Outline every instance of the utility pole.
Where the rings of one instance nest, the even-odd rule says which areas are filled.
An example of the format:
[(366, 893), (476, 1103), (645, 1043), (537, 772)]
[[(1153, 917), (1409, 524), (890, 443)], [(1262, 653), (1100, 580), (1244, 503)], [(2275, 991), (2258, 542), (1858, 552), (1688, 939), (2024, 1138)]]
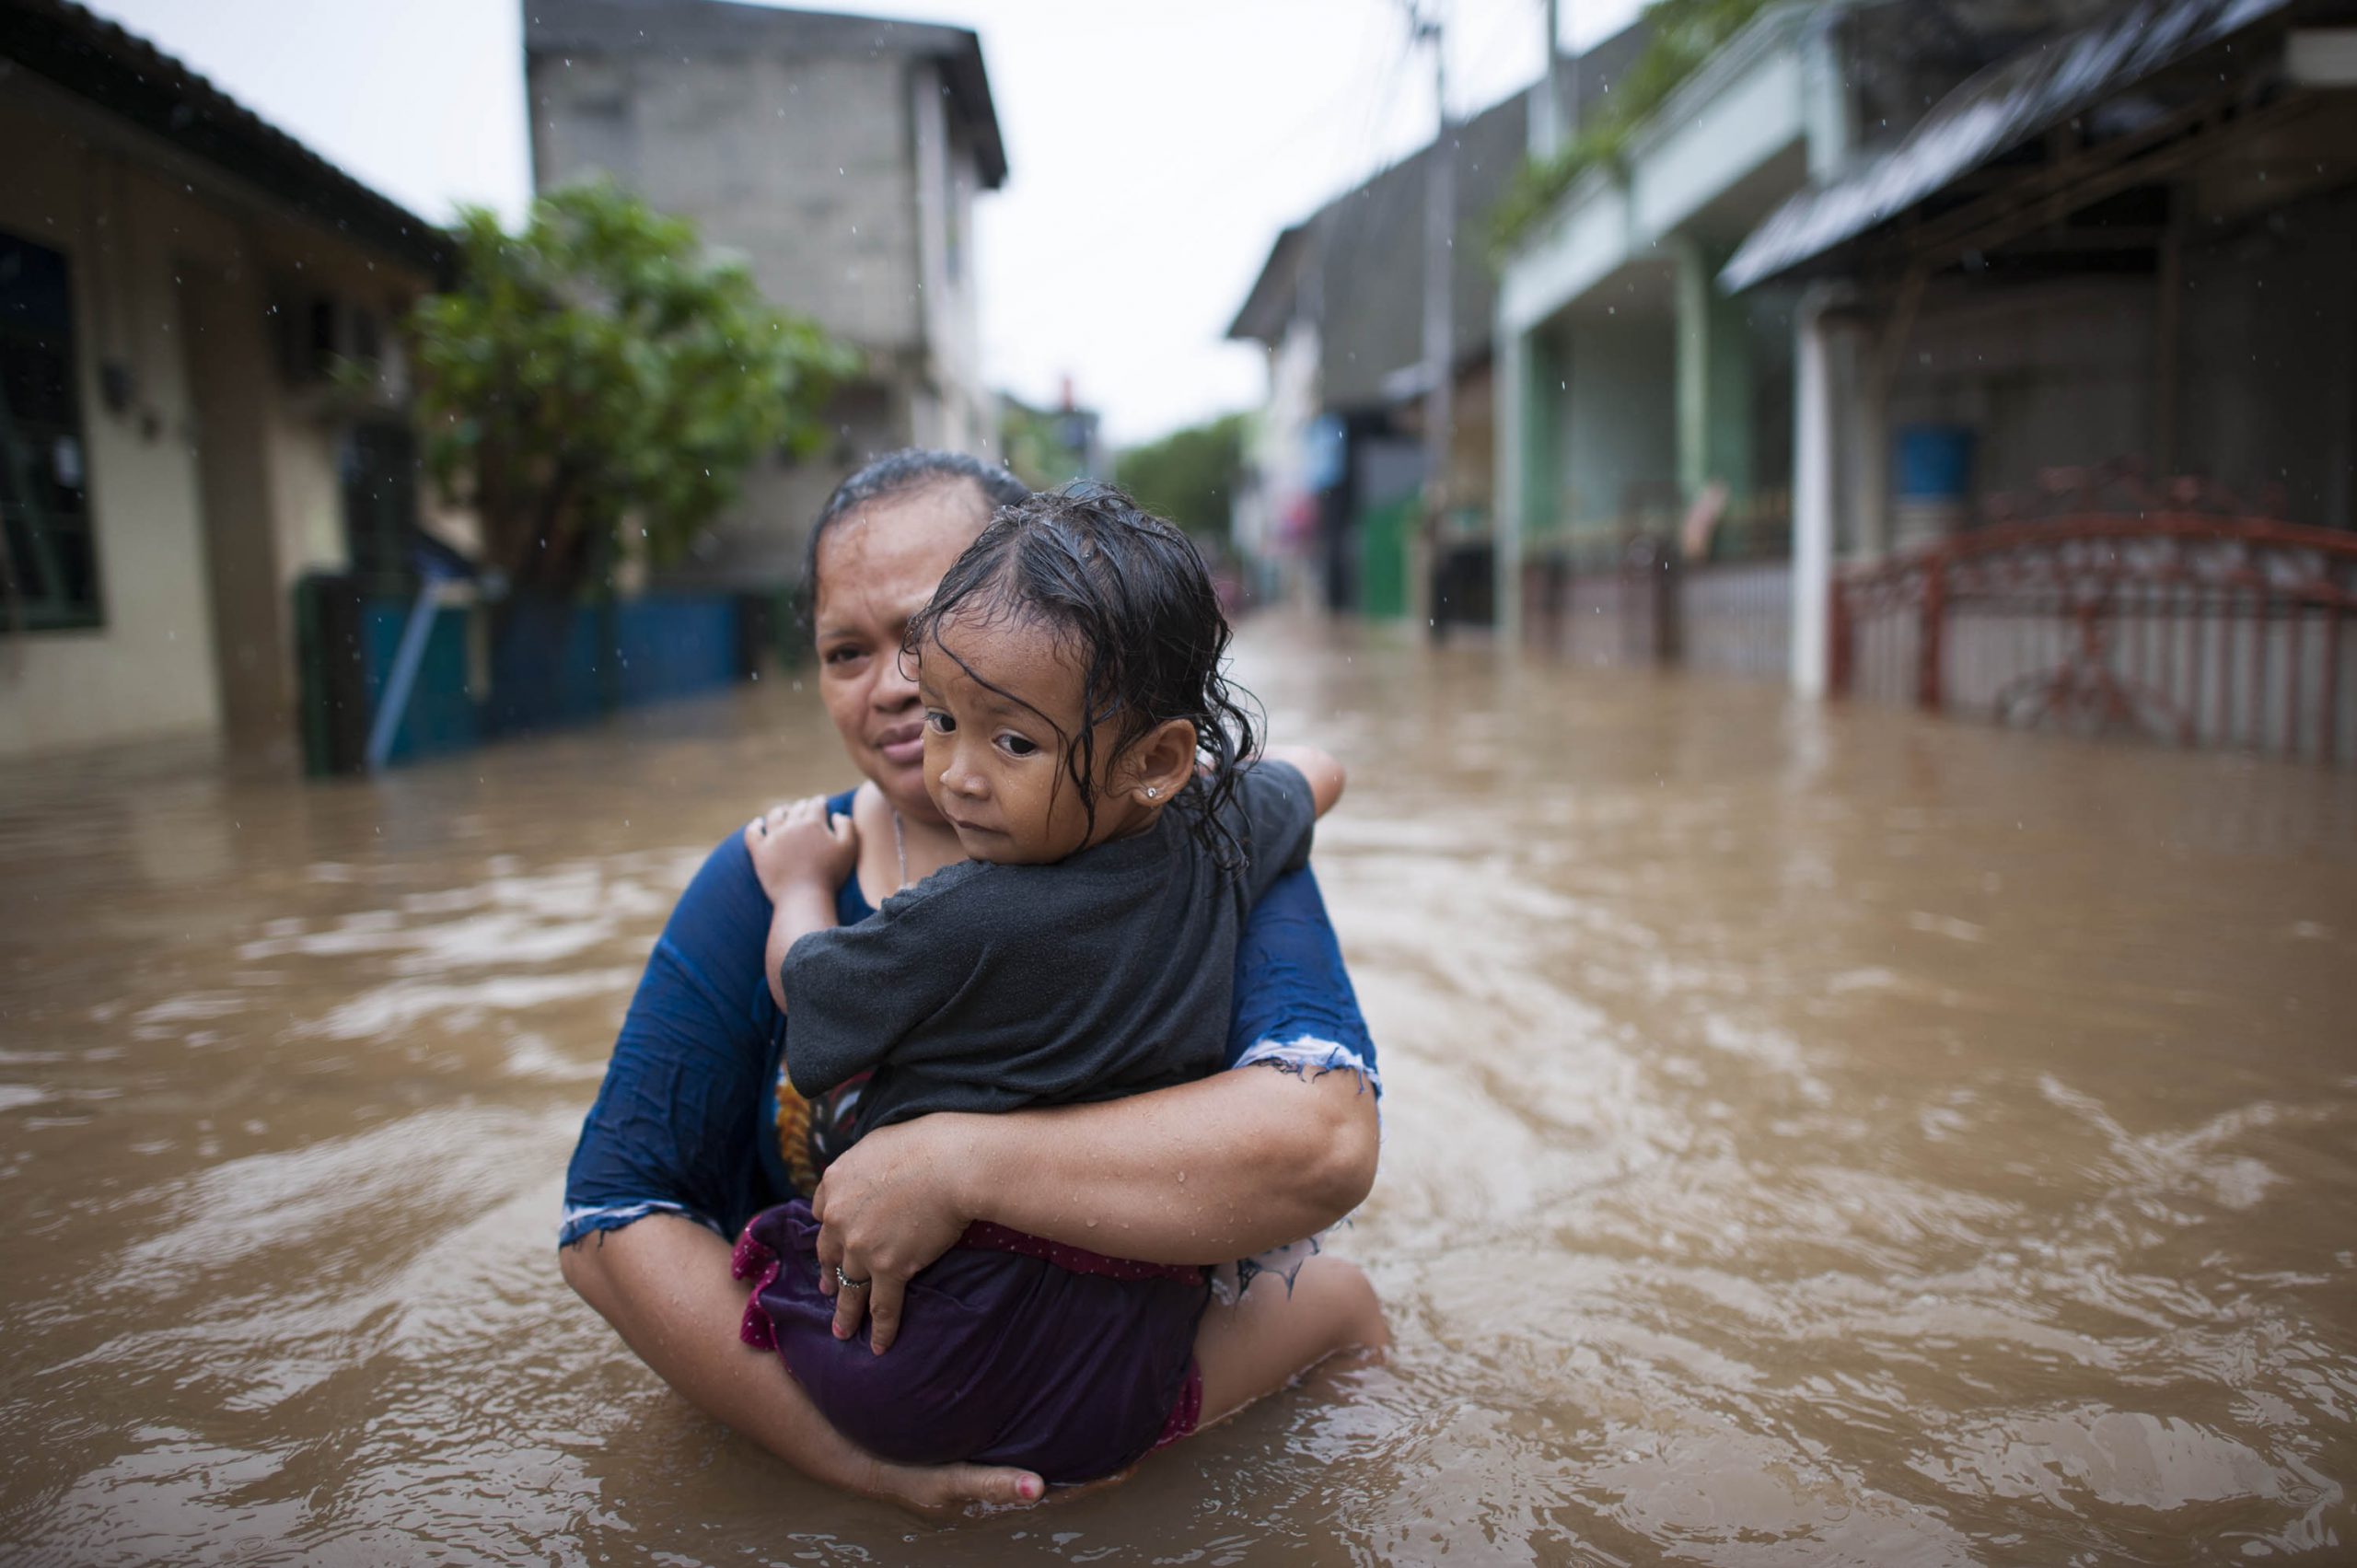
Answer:
[(1528, 110), (1527, 150), (1533, 158), (1543, 160), (1553, 157), (1577, 133), (1575, 106), (1567, 110), (1564, 99), (1570, 95), (1575, 103), (1577, 82), (1574, 71), (1568, 95), (1558, 92), (1556, 74), (1560, 52), (1561, 0), (1543, 0), (1545, 49), (1543, 52), (1541, 75), (1533, 90)]
[(1407, 605), (1411, 617), (1426, 619), (1433, 634), (1438, 635), (1432, 579), (1436, 548), (1447, 513), (1452, 422), (1454, 178), (1455, 126), (1448, 110), (1445, 30), (1436, 10), (1412, 12), (1415, 41), (1429, 44), (1433, 53), (1438, 129), (1426, 161), (1426, 221), (1422, 336), (1426, 392), (1424, 412), (1426, 468), (1422, 521), (1409, 551)]
[[(1540, 395), (1534, 382), (1533, 346), (1527, 338), (1509, 332), (1494, 344), (1492, 380), (1497, 456), (1492, 517), (1493, 626), (1501, 647), (1518, 650), (1522, 635), (1524, 545), (1531, 517), (1539, 509), (1534, 489), (1541, 482), (1535, 455), (1527, 448), (1528, 411)], [(1554, 160), (1579, 134), (1577, 57), (1566, 59), (1562, 45), (1562, 0), (1541, 0), (1543, 28), (1540, 75), (1528, 94), (1526, 149), (1531, 159), (1543, 163)], [(1558, 92), (1558, 64), (1568, 64), (1564, 91)]]

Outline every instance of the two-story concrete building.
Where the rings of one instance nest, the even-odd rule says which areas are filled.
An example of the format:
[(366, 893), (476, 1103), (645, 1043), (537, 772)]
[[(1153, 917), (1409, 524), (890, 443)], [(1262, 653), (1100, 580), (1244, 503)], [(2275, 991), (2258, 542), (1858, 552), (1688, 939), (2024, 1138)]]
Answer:
[(583, 178), (610, 177), (660, 210), (694, 220), (709, 244), (744, 257), (770, 299), (810, 317), (865, 353), (867, 372), (837, 397), (834, 447), (799, 463), (782, 456), (748, 478), (744, 501), (693, 572), (707, 578), (751, 584), (792, 579), (808, 523), (836, 479), (868, 454), (910, 443), (992, 454), (998, 439), (995, 401), (981, 375), (973, 219), (975, 196), (1004, 183), (1008, 167), (978, 38), (968, 29), (707, 0), (531, 0), (524, 11), (534, 183), (543, 190)]

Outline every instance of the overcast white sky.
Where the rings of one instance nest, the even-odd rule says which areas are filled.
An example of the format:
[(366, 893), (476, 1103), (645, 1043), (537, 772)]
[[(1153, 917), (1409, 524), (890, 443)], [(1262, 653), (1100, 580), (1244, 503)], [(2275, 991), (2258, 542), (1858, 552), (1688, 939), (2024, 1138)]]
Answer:
[[(877, 0), (811, 7), (957, 23), (980, 33), (1012, 176), (977, 209), (984, 354), (993, 382), (1031, 401), (1050, 401), (1066, 373), (1125, 445), (1260, 399), (1263, 373), (1258, 350), (1221, 340), (1278, 230), (1430, 138), (1434, 117), (1429, 54), (1411, 49), (1401, 0)], [(529, 198), (518, 0), (87, 0), (346, 169), (428, 217), (444, 220), (459, 202), (485, 203), (513, 217)], [(1538, 75), (1543, 0), (1438, 0), (1448, 23), (1452, 108), (1461, 113), (1489, 105)], [(1567, 46), (1580, 47), (1626, 24), (1642, 0), (1562, 0)]]

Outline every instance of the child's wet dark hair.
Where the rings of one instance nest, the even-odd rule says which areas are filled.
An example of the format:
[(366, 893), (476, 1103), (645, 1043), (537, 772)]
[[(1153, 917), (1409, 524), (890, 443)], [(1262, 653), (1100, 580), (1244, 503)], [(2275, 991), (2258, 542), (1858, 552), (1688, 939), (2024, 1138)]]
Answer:
[(1097, 726), (1110, 721), (1116, 728), (1109, 766), (1160, 724), (1181, 718), (1196, 726), (1201, 772), (1172, 803), (1200, 843), (1224, 868), (1239, 869), (1249, 850), (1221, 824), (1220, 808), (1235, 792), (1237, 769), (1258, 753), (1255, 727), (1222, 668), (1231, 633), (1202, 558), (1180, 528), (1146, 512), (1120, 489), (1085, 482), (1006, 505), (945, 575), (930, 601), (908, 624), (904, 653), (941, 646), (940, 627), (962, 620), (1042, 624), (1080, 655), (1086, 715), (1076, 737), (1058, 729), (1091, 831), (1096, 822)]

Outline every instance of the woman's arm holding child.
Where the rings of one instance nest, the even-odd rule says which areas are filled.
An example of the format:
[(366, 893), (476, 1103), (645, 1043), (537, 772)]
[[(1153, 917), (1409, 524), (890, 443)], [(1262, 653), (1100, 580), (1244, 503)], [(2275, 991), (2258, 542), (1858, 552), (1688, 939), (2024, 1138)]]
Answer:
[(786, 1007), (782, 974), (785, 955), (796, 940), (811, 932), (836, 926), (835, 894), (856, 863), (858, 834), (848, 816), (830, 816), (825, 796), (812, 796), (780, 808), (749, 825), (746, 838), (757, 876), (774, 907), (764, 958), (764, 970), (773, 1002), (783, 1013)]
[(898, 1333), (903, 1282), (953, 1244), (971, 1220), (981, 1219), (1076, 1246), (1150, 1261), (1217, 1264), (1295, 1241), (1337, 1222), (1364, 1199), (1376, 1175), (1379, 1139), (1375, 1077), (1376, 1056), (1312, 873), (1284, 877), (1251, 912), (1239, 958), (1230, 1062), (1248, 1063), (1203, 1080), (1112, 1101), (987, 1115), (935, 1114), (872, 1132), (830, 1167), (814, 1200), (822, 1223), (819, 1260), (872, 1281), (873, 1345), (881, 1350)]

